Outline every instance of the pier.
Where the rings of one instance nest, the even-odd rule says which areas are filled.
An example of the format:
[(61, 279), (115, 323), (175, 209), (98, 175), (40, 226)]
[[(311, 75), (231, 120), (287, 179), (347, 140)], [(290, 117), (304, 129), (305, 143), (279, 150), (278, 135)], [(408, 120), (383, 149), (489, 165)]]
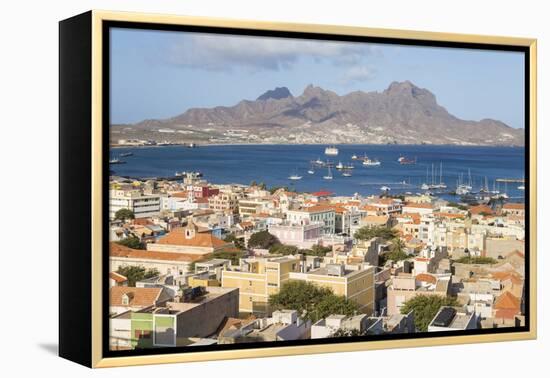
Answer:
[(525, 179), (523, 178), (497, 178), (496, 180), (497, 182), (512, 183), (524, 183), (525, 181)]

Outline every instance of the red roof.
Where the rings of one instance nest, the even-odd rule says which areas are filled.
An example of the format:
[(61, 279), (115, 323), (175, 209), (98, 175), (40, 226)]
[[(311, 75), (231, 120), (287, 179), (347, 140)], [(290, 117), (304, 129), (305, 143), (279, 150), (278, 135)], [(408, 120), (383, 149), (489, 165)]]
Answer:
[(311, 193), (311, 195), (318, 197), (330, 196), (331, 195), (335, 193), (329, 191), (325, 191), (321, 190), (322, 191), (319, 191)]

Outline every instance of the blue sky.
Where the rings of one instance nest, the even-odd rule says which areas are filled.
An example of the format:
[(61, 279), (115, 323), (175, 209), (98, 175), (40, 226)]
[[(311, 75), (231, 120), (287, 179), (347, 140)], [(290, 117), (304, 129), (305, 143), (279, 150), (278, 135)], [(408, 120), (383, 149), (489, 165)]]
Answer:
[(148, 31), (114, 28), (111, 35), (111, 123), (132, 123), (154, 118), (167, 118), (180, 114), (193, 107), (231, 106), (243, 99), (255, 99), (267, 90), (286, 85), (294, 96), (300, 95), (309, 83), (332, 90), (341, 95), (357, 90), (367, 91), (382, 91), (393, 81), (409, 80), (420, 87), (426, 88), (436, 95), (438, 103), (459, 118), (470, 120), (489, 118), (500, 120), (513, 127), (524, 127), (524, 79), (523, 72), (524, 62), (523, 53), (426, 47), (304, 40), (159, 31)]

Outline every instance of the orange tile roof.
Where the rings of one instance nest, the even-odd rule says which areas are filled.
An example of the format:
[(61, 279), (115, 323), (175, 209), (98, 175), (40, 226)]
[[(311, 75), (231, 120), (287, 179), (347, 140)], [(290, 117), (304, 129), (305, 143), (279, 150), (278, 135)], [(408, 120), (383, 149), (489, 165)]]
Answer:
[(432, 209), (434, 208), (432, 204), (426, 203), (418, 203), (410, 202), (404, 205), (404, 207), (420, 208), (425, 209)]
[(360, 210), (373, 211), (377, 211), (377, 208), (375, 206), (369, 205), (365, 205), (361, 207), (360, 206)]
[(519, 313), (520, 307), (520, 299), (515, 296), (509, 291), (506, 291), (498, 297), (495, 302), (494, 308), (497, 310), (515, 310)]
[(186, 238), (185, 231), (185, 227), (178, 227), (159, 239), (157, 243), (165, 245), (172, 245), (185, 246), (196, 247), (217, 248), (225, 246), (230, 244), (214, 236), (210, 233), (195, 233), (194, 237), (190, 239)]
[(373, 203), (378, 204), (385, 204), (383, 205), (397, 204), (397, 203), (394, 199), (390, 198), (380, 198)]
[(178, 192), (174, 193), (171, 195), (172, 197), (181, 198), (188, 198), (188, 192), (186, 191), (181, 191), (183, 192)]
[(427, 282), (430, 283), (435, 284), (437, 281), (436, 277), (433, 276), (429, 274), (423, 273), (419, 273), (421, 274), (416, 275), (415, 279), (419, 281)]
[(512, 272), (492, 272), (492, 277), (498, 280), (503, 281), (510, 281), (514, 284), (521, 284), (523, 283), (523, 279), (519, 276), (519, 274)]
[(503, 205), (503, 209), (508, 209), (523, 210), (525, 209), (525, 205), (522, 203), (507, 203)]
[(143, 288), (120, 286), (115, 286), (110, 288), (109, 294), (110, 306), (125, 306), (122, 301), (123, 294), (129, 295), (129, 301), (128, 306), (137, 307), (147, 307), (155, 304), (160, 295), (162, 288)]
[(362, 218), (362, 223), (369, 223), (384, 224), (388, 222), (389, 217), (387, 216), (379, 216), (369, 215)]
[(127, 277), (124, 276), (116, 272), (110, 272), (109, 277), (115, 281), (115, 282), (120, 283), (125, 282), (128, 280)]
[(199, 260), (205, 257), (205, 255), (180, 253), (174, 252), (159, 252), (133, 249), (111, 242), (110, 245), (110, 257), (116, 257), (140, 259), (153, 260), (168, 261), (191, 262)]
[(469, 208), (470, 213), (473, 214), (482, 214), (480, 213), (494, 214), (494, 212), (489, 206), (485, 205), (476, 205), (478, 206), (473, 206)]
[(437, 212), (433, 215), (440, 217), (455, 219), (462, 219), (465, 217), (464, 214), (453, 213), (441, 212)]
[(318, 205), (314, 206), (308, 207), (301, 209), (304, 211), (311, 213), (319, 212), (334, 211), (334, 207), (333, 206), (321, 205)]

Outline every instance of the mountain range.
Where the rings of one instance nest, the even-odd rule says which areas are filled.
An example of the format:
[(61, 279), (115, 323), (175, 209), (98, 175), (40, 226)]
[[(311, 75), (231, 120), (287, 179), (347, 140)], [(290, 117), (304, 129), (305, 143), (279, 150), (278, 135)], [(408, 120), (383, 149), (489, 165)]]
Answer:
[(428, 90), (419, 87), (408, 81), (391, 83), (383, 92), (369, 92), (357, 91), (341, 96), (332, 91), (311, 85), (307, 86), (301, 95), (295, 97), (285, 86), (266, 91), (255, 100), (243, 100), (233, 106), (220, 106), (212, 108), (192, 108), (175, 117), (159, 120), (146, 120), (135, 124), (111, 125), (111, 143), (116, 144), (119, 139), (142, 139), (158, 141), (211, 144), (232, 143), (274, 143), (329, 144), (351, 143), (364, 144), (443, 144), (466, 145), (509, 145), (522, 146), (524, 142), (524, 130), (513, 128), (498, 120), (484, 119), (479, 121), (463, 120), (451, 114), (442, 106), (437, 103), (436, 96)]

